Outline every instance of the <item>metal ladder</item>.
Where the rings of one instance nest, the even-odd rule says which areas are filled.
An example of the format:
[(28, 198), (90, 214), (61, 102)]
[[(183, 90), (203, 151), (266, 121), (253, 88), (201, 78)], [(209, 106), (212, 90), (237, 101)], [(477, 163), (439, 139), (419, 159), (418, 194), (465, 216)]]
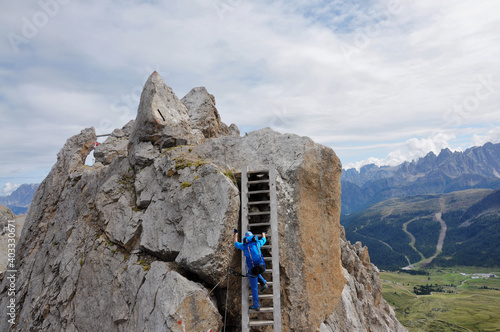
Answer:
[[(258, 294), (261, 305), (260, 311), (250, 310), (249, 305), (251, 295), (248, 278), (242, 278), (242, 332), (249, 332), (251, 327), (272, 325), (275, 332), (281, 332), (280, 284), (279, 259), (278, 230), (276, 193), (276, 171), (274, 165), (270, 165), (269, 170), (249, 170), (247, 166), (242, 169), (241, 176), (241, 207), (242, 235), (249, 231), (257, 235), (265, 231), (267, 242), (261, 249), (262, 254), (266, 263), (266, 270), (262, 276), (267, 280), (268, 289), (272, 289), (272, 294)], [(242, 251), (242, 272), (247, 270), (245, 257)], [(272, 276), (271, 281), (268, 276)]]

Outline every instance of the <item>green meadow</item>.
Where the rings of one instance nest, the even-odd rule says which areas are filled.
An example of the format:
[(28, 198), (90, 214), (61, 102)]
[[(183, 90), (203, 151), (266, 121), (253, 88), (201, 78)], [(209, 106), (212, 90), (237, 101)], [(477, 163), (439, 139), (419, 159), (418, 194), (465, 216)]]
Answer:
[[(468, 267), (457, 267), (453, 268), (437, 268), (424, 270), (430, 275), (412, 275), (401, 272), (380, 272), (383, 289), (383, 297), (394, 308), (397, 318), (410, 332), (437, 331), (478, 331), (500, 331), (500, 278), (489, 278), (472, 275), (478, 273), (493, 273), (500, 277), (500, 268), (492, 269)], [(433, 292), (429, 295), (415, 295), (414, 290), (420, 286), (431, 286), (436, 289), (442, 290), (442, 292)]]

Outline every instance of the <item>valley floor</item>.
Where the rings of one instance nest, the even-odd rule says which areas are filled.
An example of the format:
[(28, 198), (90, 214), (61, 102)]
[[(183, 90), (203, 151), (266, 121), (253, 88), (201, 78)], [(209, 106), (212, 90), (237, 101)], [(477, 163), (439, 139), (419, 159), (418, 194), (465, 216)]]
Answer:
[[(500, 269), (491, 270), (482, 268), (464, 267), (438, 268), (426, 270), (430, 275), (412, 275), (400, 272), (381, 272), (380, 277), (382, 281), (384, 299), (394, 307), (398, 320), (411, 332), (436, 331), (500, 331), (500, 276)], [(415, 295), (415, 288), (426, 285), (443, 291), (433, 292), (429, 295)], [(498, 277), (487, 277), (493, 273)]]

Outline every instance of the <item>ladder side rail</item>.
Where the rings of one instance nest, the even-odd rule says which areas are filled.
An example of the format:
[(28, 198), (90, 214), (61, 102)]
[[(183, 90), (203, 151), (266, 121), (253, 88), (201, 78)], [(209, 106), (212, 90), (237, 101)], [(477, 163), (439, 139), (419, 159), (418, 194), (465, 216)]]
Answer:
[[(248, 166), (242, 168), (241, 177), (241, 222), (242, 226), (241, 231), (241, 240), (243, 240), (244, 235), (248, 230)], [(242, 303), (241, 301), (242, 309), (242, 332), (249, 332), (249, 282), (248, 278), (242, 278)], [(243, 250), (241, 256), (242, 261), (241, 264), (242, 274), (246, 274), (246, 260)]]
[(281, 311), (280, 288), (280, 276), (279, 253), (278, 217), (277, 210), (277, 206), (276, 169), (274, 164), (270, 164), (269, 176), (270, 184), (271, 216), (270, 215), (271, 220), (272, 248), (272, 261), (273, 267), (272, 271), (273, 279), (273, 306), (274, 310), (273, 315), (274, 325), (273, 327), (275, 332), (281, 332)]

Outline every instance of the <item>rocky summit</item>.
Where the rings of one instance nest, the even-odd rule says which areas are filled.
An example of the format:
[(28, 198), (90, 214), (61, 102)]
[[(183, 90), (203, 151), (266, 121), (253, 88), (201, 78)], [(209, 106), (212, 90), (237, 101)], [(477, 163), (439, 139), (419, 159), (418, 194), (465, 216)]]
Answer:
[(2, 309), (15, 300), (15, 318), (1, 317), (0, 331), (220, 331), (241, 331), (241, 278), (228, 274), (229, 266), (241, 272), (241, 254), (233, 246), (233, 228), (239, 228), (240, 200), (238, 174), (242, 167), (264, 169), (274, 164), (276, 171), (281, 287), (281, 312), (284, 331), (406, 331), (396, 319), (392, 308), (382, 299), (377, 267), (370, 263), (367, 247), (346, 242), (339, 223), (341, 163), (332, 149), (315, 143), (307, 137), (279, 133), (267, 128), (241, 136), (236, 125), (227, 126), (221, 120), (215, 105), (215, 98), (203, 88), (195, 88), (180, 100), (155, 71), (144, 86), (136, 119), (111, 134), (95, 151), (96, 163), (92, 166), (83, 165), (96, 139), (95, 129), (89, 128), (68, 139), (50, 173), (36, 191), (16, 250), (18, 259), (15, 298), (7, 293), (11, 283), (5, 276), (2, 281), (0, 302)]

